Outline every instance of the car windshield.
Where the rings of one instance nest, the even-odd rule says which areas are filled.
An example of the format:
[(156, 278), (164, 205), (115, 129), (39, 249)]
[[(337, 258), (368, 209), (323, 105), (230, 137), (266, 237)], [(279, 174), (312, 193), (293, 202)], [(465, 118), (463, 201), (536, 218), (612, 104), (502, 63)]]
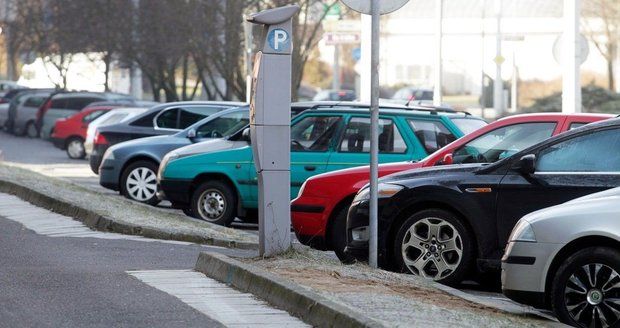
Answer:
[(492, 163), (512, 155), (526, 148), (551, 137), (556, 126), (556, 123), (544, 122), (530, 123), (516, 124), (499, 128), (485, 134), (471, 141), (457, 149), (453, 154), (453, 163), (457, 164), (466, 163)]
[(199, 138), (219, 138), (233, 134), (249, 124), (249, 111), (236, 111), (238, 112), (229, 113), (216, 118), (200, 126), (196, 131), (196, 136)]
[(487, 125), (488, 123), (484, 121), (479, 119), (463, 118), (451, 118), (452, 122), (462, 131), (464, 135), (466, 135), (475, 131)]

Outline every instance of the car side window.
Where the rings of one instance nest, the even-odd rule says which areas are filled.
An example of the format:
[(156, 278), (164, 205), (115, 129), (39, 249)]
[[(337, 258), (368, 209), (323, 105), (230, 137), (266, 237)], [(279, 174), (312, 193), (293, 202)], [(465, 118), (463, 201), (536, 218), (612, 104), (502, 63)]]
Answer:
[(169, 129), (177, 129), (178, 125), (178, 118), (179, 108), (173, 108), (163, 111), (156, 119), (156, 125), (158, 128)]
[(536, 168), (536, 172), (620, 172), (620, 152), (616, 150), (620, 149), (620, 129), (612, 129), (595, 132), (570, 139), (553, 145), (539, 152)]
[(223, 115), (209, 121), (199, 127), (196, 131), (196, 136), (199, 138), (218, 138), (228, 136), (238, 131), (249, 124), (249, 111), (244, 111), (242, 112), (236, 112)]
[(96, 110), (98, 111), (94, 111), (86, 115), (82, 118), (82, 122), (87, 123), (91, 122), (105, 113), (105, 111), (101, 110)]
[(416, 120), (412, 119), (408, 121), (415, 135), (425, 149), (428, 154), (432, 153), (457, 139), (446, 127), (441, 121), (421, 120)]
[(51, 102), (51, 109), (62, 109), (67, 108), (67, 106), (68, 102), (66, 98), (61, 98), (59, 99), (53, 99)]
[(200, 120), (224, 109), (224, 107), (215, 107), (211, 106), (207, 107), (201, 106), (193, 106), (189, 107), (185, 107), (179, 108), (179, 124), (178, 129), (184, 129), (190, 126)]
[(89, 104), (101, 100), (97, 98), (87, 97), (73, 97), (71, 98), (67, 98), (66, 107), (65, 106), (66, 109), (75, 110), (80, 110), (84, 108)]
[(535, 123), (529, 123), (515, 124), (499, 128), (484, 134), (462, 146), (453, 152), (453, 163), (457, 164), (468, 163), (492, 163), (504, 158), (512, 155), (524, 149), (551, 137), (556, 127), (556, 123), (546, 122), (539, 122)]
[(328, 150), (329, 144), (335, 135), (337, 129), (341, 120), (341, 116), (306, 116), (291, 127), (291, 151), (303, 151), (324, 152)]
[[(348, 123), (340, 143), (339, 152), (366, 153), (370, 151), (370, 118), (352, 117)], [(407, 150), (407, 146), (402, 137), (400, 132), (392, 119), (379, 119), (379, 153), (405, 153)]]
[(130, 124), (131, 126), (148, 127), (153, 127), (153, 121), (154, 117), (160, 112), (154, 112), (147, 115), (141, 117), (137, 119)]
[(24, 104), (25, 107), (40, 107), (46, 99), (48, 97), (32, 96), (27, 99)]

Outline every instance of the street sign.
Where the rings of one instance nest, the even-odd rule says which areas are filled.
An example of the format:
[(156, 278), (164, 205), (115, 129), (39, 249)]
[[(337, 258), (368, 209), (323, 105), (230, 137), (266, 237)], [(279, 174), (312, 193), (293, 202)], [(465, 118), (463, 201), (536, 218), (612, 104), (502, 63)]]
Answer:
[(361, 22), (358, 20), (323, 20), (323, 30), (326, 32), (355, 32), (359, 33), (361, 29)]
[(505, 57), (504, 57), (500, 55), (499, 55), (494, 58), (494, 62), (498, 65), (502, 65), (505, 61)]
[[(341, 0), (343, 3), (353, 10), (363, 14), (371, 15), (371, 0)], [(410, 0), (380, 0), (380, 7), (379, 12), (381, 15), (390, 13), (399, 9), (406, 4)]]
[(362, 41), (359, 33), (337, 33), (329, 32), (324, 34), (324, 38), (326, 45), (330, 45), (351, 44), (358, 44)]

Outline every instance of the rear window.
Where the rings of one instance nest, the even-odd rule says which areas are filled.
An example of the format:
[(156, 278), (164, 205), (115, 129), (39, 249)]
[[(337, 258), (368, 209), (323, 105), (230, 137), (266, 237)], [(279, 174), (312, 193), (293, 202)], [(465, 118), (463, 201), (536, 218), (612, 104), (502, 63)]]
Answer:
[(415, 135), (428, 153), (432, 153), (457, 139), (447, 128), (442, 122), (429, 120), (417, 120), (413, 119), (408, 121)]
[(107, 111), (101, 110), (97, 110), (99, 111), (94, 111), (84, 116), (82, 120), (83, 122), (87, 123), (91, 122), (105, 113)]
[(130, 124), (131, 126), (148, 127), (153, 127), (153, 121), (154, 117), (160, 112), (156, 112), (149, 114), (139, 118)]
[(459, 118), (451, 118), (452, 121), (461, 131), (465, 135), (475, 131), (487, 125), (487, 124), (489, 124), (482, 120), (477, 119)]

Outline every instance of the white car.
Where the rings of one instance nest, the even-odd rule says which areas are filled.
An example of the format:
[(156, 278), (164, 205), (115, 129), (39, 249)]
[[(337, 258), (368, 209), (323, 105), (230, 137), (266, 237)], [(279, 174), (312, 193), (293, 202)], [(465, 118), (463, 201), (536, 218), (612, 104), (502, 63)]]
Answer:
[(150, 108), (145, 108), (137, 107), (135, 108), (131, 107), (129, 108), (117, 108), (109, 111), (91, 122), (88, 126), (86, 138), (84, 145), (87, 157), (89, 156), (93, 149), (94, 142), (94, 138), (98, 127), (108, 125), (119, 123), (126, 121), (134, 117), (143, 113)]
[(502, 288), (505, 295), (518, 302), (538, 307), (551, 308), (562, 322), (573, 326), (584, 327), (620, 327), (620, 188), (614, 188), (529, 214), (519, 221), (510, 235), (509, 242), (502, 260)]

